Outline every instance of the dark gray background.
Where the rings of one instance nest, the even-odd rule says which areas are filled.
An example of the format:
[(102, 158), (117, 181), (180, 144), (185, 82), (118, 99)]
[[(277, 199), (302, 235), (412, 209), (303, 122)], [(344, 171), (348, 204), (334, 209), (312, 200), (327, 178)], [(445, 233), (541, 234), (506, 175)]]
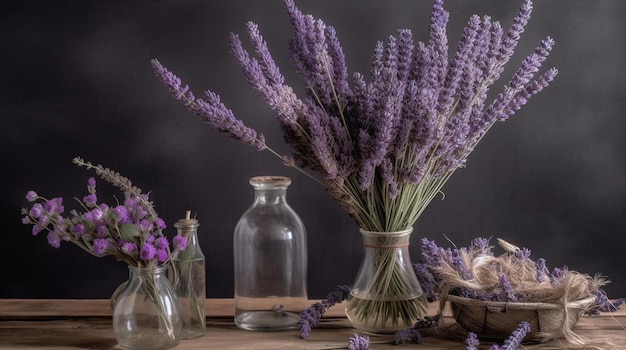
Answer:
[[(211, 131), (171, 98), (165, 87), (153, 75), (149, 60), (157, 58), (184, 79), (198, 93), (209, 88), (219, 93), (240, 119), (264, 133), (272, 146), (287, 153), (272, 113), (249, 87), (227, 48), (229, 31), (245, 35), (245, 22), (256, 21), (289, 83), (301, 91), (288, 58), (286, 40), (291, 31), (281, 1), (202, 1), (197, 0), (143, 1), (15, 1), (4, 4), (0, 16), (2, 87), (0, 98), (2, 156), (1, 199), (3, 223), (0, 257), (3, 268), (0, 289), (2, 298), (106, 298), (127, 276), (125, 265), (110, 258), (97, 259), (66, 243), (58, 250), (48, 246), (44, 234), (34, 238), (20, 220), (19, 208), (27, 204), (23, 195), (32, 189), (47, 197), (64, 196), (67, 209), (73, 206), (72, 197), (83, 198), (87, 178), (94, 173), (72, 165), (72, 158), (78, 155), (121, 172), (146, 191), (151, 191), (158, 211), (169, 224), (168, 233), (174, 233), (173, 224), (188, 208), (199, 214), (201, 245), (207, 257), (207, 296), (232, 297), (232, 231), (240, 215), (252, 202), (252, 190), (247, 181), (253, 175), (287, 175), (294, 179), (287, 198), (307, 226), (309, 242), (309, 296), (321, 298), (338, 284), (351, 284), (361, 258), (359, 229), (317, 184), (283, 165), (268, 152), (260, 152)], [(507, 72), (492, 90), (500, 89), (525, 55), (531, 52), (546, 34), (554, 37), (557, 44), (545, 66), (561, 70), (556, 81), (507, 122), (495, 126), (470, 157), (467, 168), (457, 172), (444, 188), (446, 200), (435, 200), (416, 224), (411, 249), (414, 261), (418, 259), (420, 238), (426, 236), (446, 245), (445, 235), (461, 246), (476, 236), (501, 237), (533, 251), (532, 258), (545, 257), (550, 267), (565, 265), (580, 272), (604, 274), (614, 281), (606, 289), (611, 297), (626, 296), (625, 223), (624, 216), (626, 195), (624, 141), (626, 63), (626, 2), (619, 0), (538, 0), (531, 20)], [(300, 8), (335, 26), (346, 53), (350, 72), (368, 72), (373, 45), (402, 28), (411, 28), (417, 40), (425, 40), (432, 1), (413, 0), (337, 1), (297, 1)], [(480, 0), (448, 0), (445, 6), (450, 13), (449, 36), (453, 48), (470, 14), (488, 14), (508, 28), (522, 1)], [(100, 199), (110, 203), (117, 192), (100, 180)]]

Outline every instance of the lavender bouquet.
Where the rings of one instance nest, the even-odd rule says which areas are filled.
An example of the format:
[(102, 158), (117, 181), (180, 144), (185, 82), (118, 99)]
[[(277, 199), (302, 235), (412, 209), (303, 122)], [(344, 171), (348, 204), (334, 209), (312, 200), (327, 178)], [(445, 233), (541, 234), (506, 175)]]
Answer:
[[(335, 29), (310, 15), (303, 14), (291, 0), (285, 0), (285, 7), (295, 32), (289, 41), (289, 51), (295, 67), (306, 88), (306, 96), (299, 98), (285, 81), (255, 23), (249, 22), (247, 27), (253, 51), (246, 51), (238, 35), (231, 34), (230, 51), (239, 63), (251, 87), (259, 93), (274, 112), (281, 127), (285, 142), (292, 148), (292, 155), (280, 155), (268, 145), (263, 135), (237, 119), (216, 93), (207, 90), (202, 98), (197, 98), (179, 78), (155, 59), (152, 64), (156, 74), (169, 89), (173, 96), (214, 130), (261, 150), (268, 150), (289, 166), (301, 171), (322, 184), (364, 231), (395, 232), (411, 229), (423, 211), (454, 172), (465, 165), (467, 157), (489, 129), (497, 122), (506, 120), (525, 104), (530, 97), (544, 89), (558, 74), (554, 67), (537, 76), (554, 43), (552, 38), (546, 37), (533, 52), (525, 58), (511, 79), (491, 102), (486, 101), (490, 87), (500, 76), (511, 57), (531, 14), (532, 1), (525, 0), (508, 31), (489, 17), (472, 16), (462, 34), (455, 52), (450, 56), (446, 28), (449, 14), (443, 9), (443, 0), (435, 0), (429, 27), (430, 39), (426, 42), (414, 42), (411, 30), (404, 29), (375, 45), (369, 80), (361, 73), (348, 74), (344, 54)], [(388, 263), (392, 248), (380, 253), (374, 294), (394, 296), (410, 288), (409, 283), (398, 270), (399, 264)], [(360, 315), (397, 315), (393, 320), (420, 318), (425, 310), (424, 304), (407, 306), (405, 301), (372, 304), (363, 300)]]
[[(123, 191), (124, 201), (113, 206), (99, 202), (96, 191), (96, 180), (92, 177), (87, 180), (88, 194), (81, 199), (75, 198), (83, 212), (73, 209), (68, 216), (64, 216), (63, 198), (59, 197), (47, 199), (39, 195), (34, 191), (29, 191), (26, 196), (27, 200), (33, 203), (30, 209), (22, 208), (22, 224), (32, 225), (32, 234), (37, 235), (43, 231), (48, 231), (47, 238), (50, 245), (56, 248), (60, 247), (61, 242), (70, 242), (88, 253), (97, 257), (110, 256), (133, 267), (151, 270), (161, 268), (169, 261), (171, 256), (170, 243), (162, 232), (166, 225), (156, 212), (148, 194), (144, 194), (141, 189), (133, 185), (129, 179), (110, 169), (85, 161), (77, 156), (73, 161), (76, 165), (92, 169), (102, 178)], [(124, 305), (118, 307), (117, 303), (119, 294), (125, 292), (134, 293), (138, 296), (145, 292), (144, 303), (156, 306), (158, 321), (153, 326), (159, 334), (163, 325), (167, 343), (177, 342), (180, 331), (180, 324), (177, 319), (168, 316), (179, 306), (171, 304), (160, 293), (159, 283), (153, 274), (146, 274), (145, 287), (128, 281), (118, 287), (111, 298), (111, 305), (114, 310), (113, 323), (116, 336), (121, 345), (126, 346), (135, 341), (144, 342), (152, 337), (141, 337), (134, 340), (127, 339), (127, 334), (141, 328), (141, 324), (150, 318), (149, 307), (142, 305), (144, 316), (137, 318), (143, 320), (129, 326), (121, 321), (125, 328), (116, 327), (117, 319), (124, 320), (127, 314), (132, 314), (132, 310), (127, 310)], [(172, 241), (174, 248), (183, 251), (187, 245), (187, 238), (176, 234)], [(117, 309), (123, 309), (124, 315), (118, 315)]]
[[(38, 195), (35, 191), (29, 191), (26, 196), (27, 200), (33, 203), (30, 209), (21, 208), (23, 224), (32, 225), (32, 234), (36, 235), (43, 231), (48, 231), (47, 238), (50, 245), (56, 248), (60, 247), (61, 242), (70, 242), (92, 255), (99, 257), (111, 255), (116, 259), (138, 268), (149, 268), (161, 266), (169, 261), (171, 254), (169, 241), (162, 231), (167, 226), (156, 212), (148, 194), (143, 194), (140, 188), (134, 186), (129, 179), (110, 169), (87, 162), (77, 156), (73, 161), (76, 165), (95, 170), (98, 175), (123, 191), (124, 201), (113, 206), (103, 203), (99, 203), (96, 191), (96, 182), (93, 177), (89, 178), (87, 186), (88, 194), (81, 200), (75, 199), (85, 211), (70, 210), (70, 216), (63, 216), (64, 211), (63, 198), (59, 197), (48, 199)], [(185, 249), (187, 242), (186, 238), (178, 235), (173, 238), (174, 249)]]

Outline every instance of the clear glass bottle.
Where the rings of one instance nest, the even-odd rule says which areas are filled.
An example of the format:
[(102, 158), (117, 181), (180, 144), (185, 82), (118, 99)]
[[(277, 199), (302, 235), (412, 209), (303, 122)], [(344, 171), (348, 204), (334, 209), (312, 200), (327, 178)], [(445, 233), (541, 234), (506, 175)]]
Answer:
[(197, 231), (199, 224), (197, 220), (190, 218), (190, 211), (187, 211), (185, 218), (177, 221), (174, 225), (177, 228), (178, 234), (188, 239), (188, 244), (186, 249), (182, 251), (176, 251), (172, 256), (172, 269), (170, 272), (170, 277), (181, 305), (182, 315), (182, 330), (181, 335), (182, 339), (190, 339), (202, 336), (206, 331), (206, 321), (205, 314), (206, 292), (205, 257), (198, 242)]
[(291, 182), (290, 178), (277, 176), (260, 176), (249, 179), (254, 189), (254, 203), (241, 217), (234, 231), (234, 280), (235, 322), (238, 327), (249, 330), (268, 331), (291, 329), (297, 327), (300, 312), (307, 307), (307, 247), (305, 227), (299, 217), (286, 202), (286, 191)]
[(148, 350), (170, 349), (179, 344), (181, 329), (181, 314), (180, 305), (172, 286), (166, 275), (167, 267), (141, 268), (129, 265), (129, 279), (120, 290), (115, 299), (112, 320), (114, 333), (119, 345), (125, 349)]

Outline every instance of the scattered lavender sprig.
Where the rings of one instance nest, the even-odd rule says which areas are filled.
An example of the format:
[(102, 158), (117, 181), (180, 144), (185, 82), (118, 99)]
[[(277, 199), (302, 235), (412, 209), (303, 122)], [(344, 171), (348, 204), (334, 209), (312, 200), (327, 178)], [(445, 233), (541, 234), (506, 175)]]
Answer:
[(397, 346), (399, 344), (412, 343), (418, 344), (421, 342), (422, 336), (414, 327), (410, 327), (399, 331), (395, 333), (394, 338), (394, 342)]
[(465, 341), (466, 346), (466, 350), (477, 350), (480, 345), (479, 339), (478, 338), (476, 334), (472, 332), (469, 332), (467, 337)]
[(517, 349), (522, 342), (527, 333), (530, 331), (530, 326), (528, 322), (521, 322), (518, 326), (516, 330), (505, 340), (503, 344), (499, 346), (499, 345), (495, 344), (490, 347), (490, 350), (513, 350)]
[[(527, 333), (530, 331), (530, 326), (528, 322), (521, 322), (508, 338), (504, 342), (502, 345), (493, 344), (489, 349), (492, 350), (516, 350), (522, 342)], [(476, 334), (472, 332), (469, 332), (465, 340), (466, 350), (477, 350), (480, 345), (480, 342)]]
[(626, 299), (622, 298), (611, 301), (603, 291), (596, 291), (592, 293), (596, 297), (594, 304), (587, 312), (587, 314), (596, 316), (603, 312), (616, 312), (620, 307), (626, 300)]
[(348, 345), (348, 350), (367, 350), (369, 347), (369, 343), (370, 339), (368, 335), (360, 335), (355, 333), (354, 335), (349, 338)]
[(307, 338), (312, 328), (316, 326), (323, 315), (327, 310), (336, 304), (340, 303), (348, 298), (351, 289), (345, 285), (340, 285), (337, 290), (328, 294), (327, 298), (319, 302), (315, 303), (310, 307), (302, 311), (298, 323), (298, 329), (302, 338)]

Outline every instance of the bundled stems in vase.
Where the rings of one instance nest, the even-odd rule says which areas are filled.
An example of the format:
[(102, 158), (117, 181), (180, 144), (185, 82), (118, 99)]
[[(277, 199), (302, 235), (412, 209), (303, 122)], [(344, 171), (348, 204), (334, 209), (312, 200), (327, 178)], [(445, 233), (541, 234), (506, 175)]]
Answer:
[(347, 309), (347, 314), (351, 321), (362, 329), (375, 333), (394, 332), (412, 325), (418, 320), (425, 317), (427, 311), (425, 298), (417, 280), (408, 256), (408, 247), (411, 230), (388, 233), (362, 231), (365, 250), (364, 259), (351, 292)]

